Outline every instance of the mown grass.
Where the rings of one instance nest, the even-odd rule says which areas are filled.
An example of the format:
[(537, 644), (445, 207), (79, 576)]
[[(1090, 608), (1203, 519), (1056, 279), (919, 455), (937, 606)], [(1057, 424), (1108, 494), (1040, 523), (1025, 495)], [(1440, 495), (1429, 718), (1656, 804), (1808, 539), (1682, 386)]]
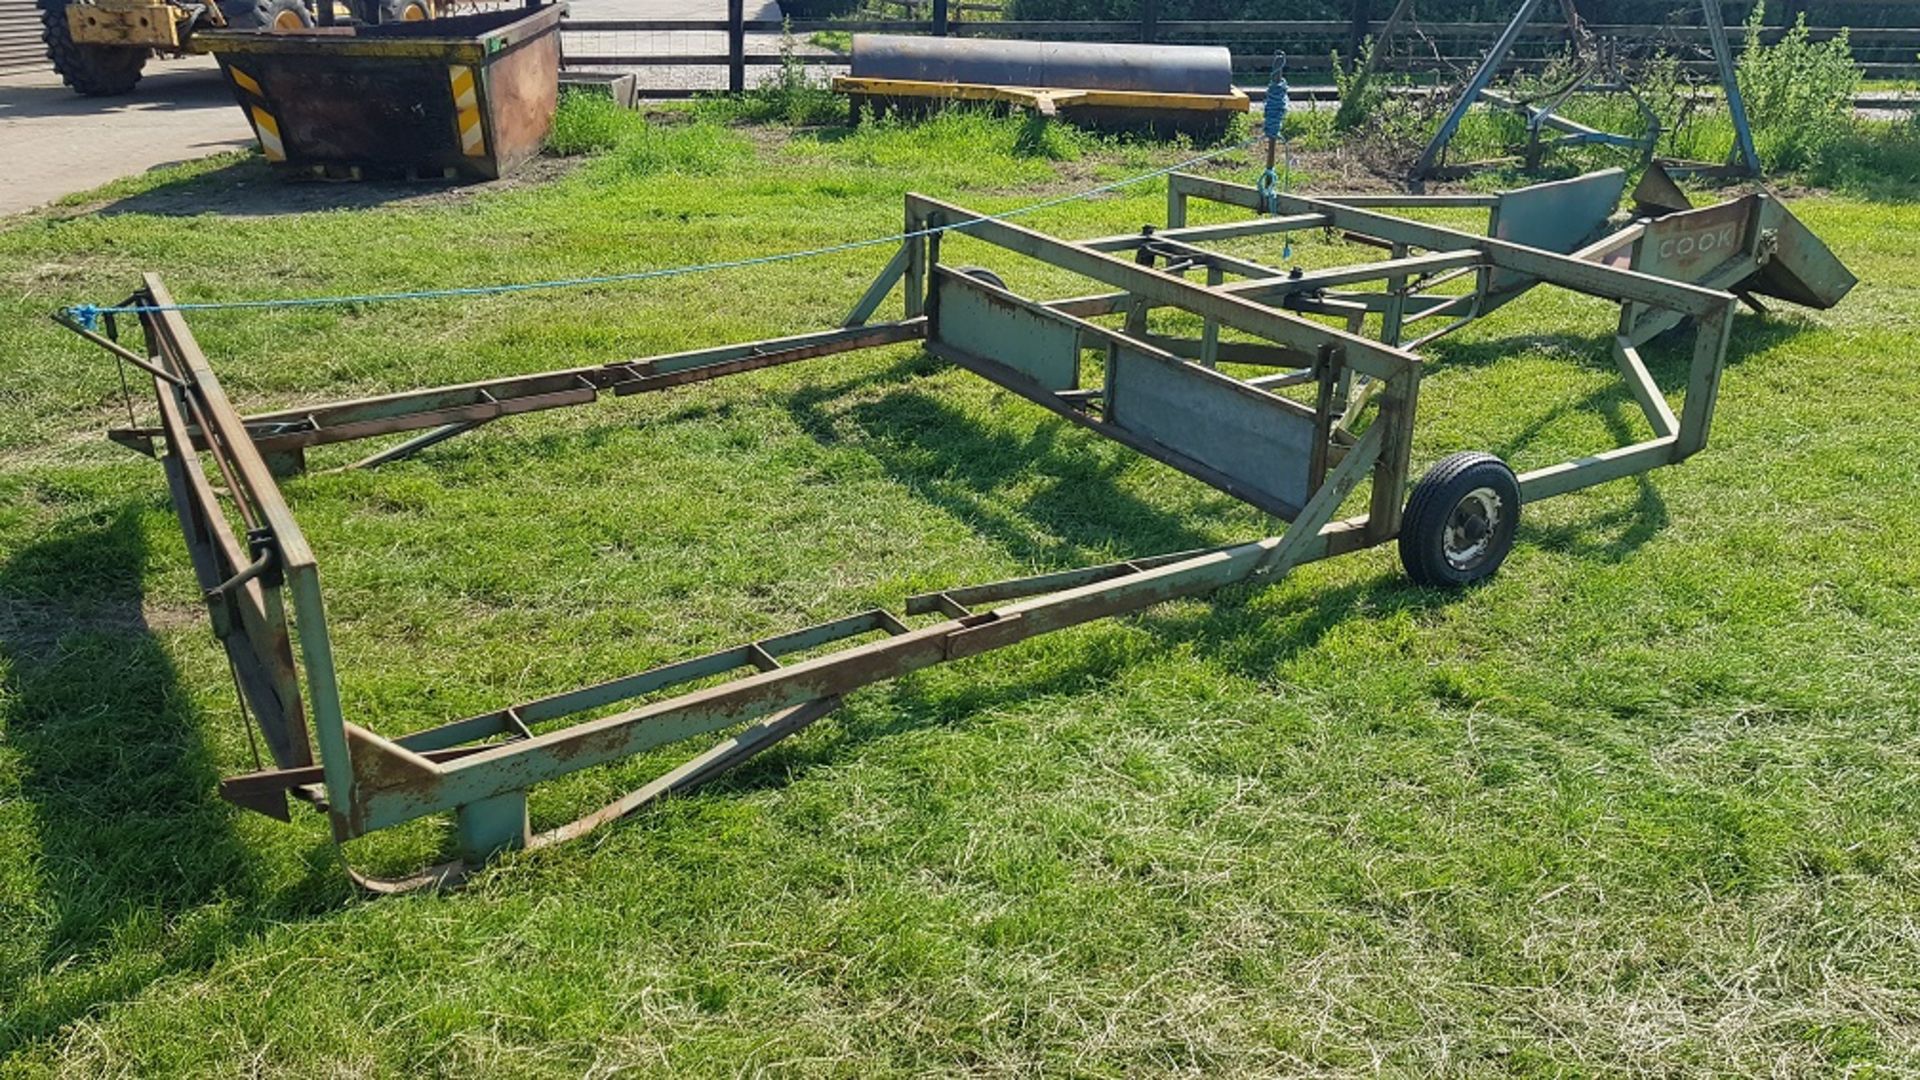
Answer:
[[(896, 230), (909, 188), (996, 210), (1174, 160), (1190, 151), (1082, 138), (1049, 151), (1018, 123), (956, 114), (926, 125), (784, 135), (701, 120), (573, 133), (601, 153), (554, 183), (357, 212), (167, 216), (155, 207), (240, 205), (265, 170), (232, 156), (122, 184), (101, 212), (16, 220), (0, 234), (0, 799), (0, 1039), (7, 1073), (1078, 1073), (1803, 1073), (1920, 1068), (1920, 964), (1915, 958), (1920, 682), (1920, 449), (1914, 206), (1812, 196), (1794, 205), (1864, 280), (1839, 311), (1740, 317), (1711, 449), (1683, 466), (1529, 508), (1519, 547), (1495, 581), (1457, 596), (1411, 588), (1388, 550), (1312, 565), (1285, 582), (1078, 629), (855, 694), (840, 713), (726, 781), (560, 849), (502, 859), (461, 892), (366, 902), (347, 886), (317, 818), (286, 826), (220, 804), (213, 782), (252, 763), (157, 470), (99, 437), (125, 413), (106, 361), (44, 320), (59, 304), (118, 299), (149, 269), (201, 301), (546, 278), (748, 256)], [(1266, 534), (1272, 521), (902, 346), (503, 422), (377, 473), (305, 474), (285, 488), (321, 560), (349, 718), (395, 733), (951, 584)], [(642, 285), (460, 302), (194, 317), (230, 393), (251, 410), (789, 333), (835, 322), (885, 256), (881, 250)], [(1422, 395), (1421, 462), (1461, 447), (1491, 448), (1523, 467), (1610, 445), (1643, 429), (1605, 363), (1606, 305), (1542, 291), (1439, 347)], [(1164, 187), (1152, 184), (1028, 219), (1065, 235), (1109, 234), (1160, 218)], [(536, 825), (561, 822), (643, 779), (661, 755), (538, 790)], [(419, 825), (355, 843), (357, 865), (397, 870), (440, 852), (445, 829)], [(1308, 266), (1352, 259), (1351, 248), (1317, 234), (1295, 238)], [(1071, 290), (1085, 284), (1015, 264), (1016, 288)], [(1678, 395), (1685, 355), (1655, 351), (1656, 375)], [(952, 238), (949, 259), (987, 262), (980, 247)]]

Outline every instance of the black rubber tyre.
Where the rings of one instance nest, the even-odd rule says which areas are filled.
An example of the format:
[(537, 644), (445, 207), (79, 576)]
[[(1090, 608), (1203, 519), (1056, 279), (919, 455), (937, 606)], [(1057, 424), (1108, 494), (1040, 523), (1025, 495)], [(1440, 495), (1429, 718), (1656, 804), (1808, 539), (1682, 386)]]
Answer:
[(315, 26), (313, 11), (301, 0), (229, 0), (221, 4), (221, 10), (232, 29), (287, 29)]
[(1522, 506), (1517, 478), (1508, 464), (1492, 454), (1469, 451), (1454, 454), (1436, 463), (1414, 487), (1408, 500), (1399, 534), (1399, 552), (1406, 571), (1415, 582), (1423, 586), (1459, 588), (1493, 575), (1511, 550)]
[(955, 268), (957, 272), (988, 284), (1002, 290), (1007, 290), (1007, 286), (1003, 279), (995, 272), (987, 268), (975, 266), (963, 266)]
[(433, 7), (429, 0), (380, 0), (380, 7), (383, 23), (410, 21), (422, 21), (433, 18)]
[(40, 0), (42, 35), (49, 59), (66, 84), (78, 93), (87, 96), (115, 96), (129, 93), (139, 81), (150, 50), (140, 47), (85, 45), (73, 41), (68, 23), (66, 0)]

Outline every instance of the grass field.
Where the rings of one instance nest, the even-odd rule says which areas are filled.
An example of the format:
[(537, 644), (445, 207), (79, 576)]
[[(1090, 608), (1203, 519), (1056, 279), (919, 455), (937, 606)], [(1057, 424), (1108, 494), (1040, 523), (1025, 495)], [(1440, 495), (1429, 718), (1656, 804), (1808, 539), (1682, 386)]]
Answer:
[[(1682, 466), (1529, 508), (1518, 548), (1495, 580), (1460, 595), (1412, 588), (1389, 548), (1308, 566), (1276, 587), (1169, 605), (881, 685), (738, 774), (560, 849), (500, 859), (462, 891), (369, 901), (354, 893), (315, 814), (286, 826), (220, 803), (214, 781), (253, 761), (157, 469), (102, 438), (126, 412), (109, 362), (44, 319), (64, 303), (117, 301), (154, 269), (187, 301), (541, 279), (777, 252), (896, 230), (909, 188), (999, 210), (1178, 160), (1181, 149), (1102, 144), (973, 116), (804, 136), (704, 122), (636, 127), (568, 121), (567, 139), (601, 152), (558, 177), (469, 197), (408, 194), (387, 206), (292, 213), (257, 160), (227, 156), (122, 183), (77, 205), (0, 225), (0, 1067), (3, 1074), (715, 1074), (1830, 1073), (1920, 1070), (1920, 344), (1919, 206), (1874, 195), (1807, 194), (1793, 206), (1863, 279), (1839, 310), (1738, 318), (1711, 448)], [(323, 566), (348, 718), (393, 734), (946, 586), (1269, 534), (1273, 521), (904, 346), (503, 422), (378, 472), (304, 475), (284, 485)], [(606, 289), (457, 302), (193, 317), (230, 394), (250, 410), (791, 333), (835, 322), (887, 255), (886, 251)], [(1456, 448), (1491, 449), (1524, 469), (1637, 436), (1643, 422), (1606, 361), (1609, 306), (1542, 291), (1431, 350), (1417, 468)], [(1028, 219), (1063, 236), (1097, 236), (1160, 218), (1164, 187), (1153, 183)], [(535, 825), (565, 821), (647, 777), (659, 756), (539, 788)], [(446, 830), (423, 823), (352, 844), (356, 867), (399, 871), (440, 852)], [(1352, 257), (1319, 234), (1295, 238), (1308, 266)], [(1655, 374), (1679, 396), (1685, 356), (1654, 349)], [(1075, 289), (1030, 269), (1015, 288)], [(315, 454), (319, 467), (351, 460), (364, 444)], [(1214, 171), (1251, 181), (1242, 156)]]

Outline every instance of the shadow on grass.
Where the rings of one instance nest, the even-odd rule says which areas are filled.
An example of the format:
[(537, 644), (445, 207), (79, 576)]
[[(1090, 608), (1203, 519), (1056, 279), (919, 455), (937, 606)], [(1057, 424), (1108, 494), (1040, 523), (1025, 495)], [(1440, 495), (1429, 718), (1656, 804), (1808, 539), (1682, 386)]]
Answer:
[[(1613, 333), (1558, 331), (1469, 339), (1447, 337), (1421, 350), (1437, 369), (1481, 369), (1501, 362), (1522, 351), (1549, 351), (1573, 364), (1597, 370), (1615, 371), (1611, 353)], [(1819, 327), (1810, 317), (1783, 301), (1767, 301), (1778, 306), (1765, 317), (1737, 309), (1726, 358), (1727, 367), (1735, 367), (1751, 357)], [(1694, 341), (1694, 324), (1690, 319), (1640, 347), (1641, 357), (1658, 385), (1672, 392), (1685, 389)]]
[[(1616, 562), (1626, 558), (1660, 532), (1671, 520), (1651, 472), (1630, 476), (1638, 491), (1634, 502), (1575, 522), (1541, 525), (1522, 519), (1520, 539), (1557, 551)], [(1614, 380), (1578, 398), (1555, 404), (1534, 416), (1510, 436), (1487, 450), (1512, 461), (1557, 423), (1573, 415), (1596, 413), (1606, 427), (1611, 445), (1594, 447), (1598, 451), (1650, 438), (1652, 434), (1624, 382)], [(1725, 362), (1730, 369), (1815, 327), (1805, 315), (1790, 310), (1761, 317), (1737, 315)], [(1655, 383), (1666, 392), (1684, 391), (1692, 365), (1693, 329), (1690, 321), (1643, 346), (1640, 353)], [(1554, 334), (1526, 337), (1529, 348), (1549, 344), (1595, 368), (1613, 369), (1607, 337)], [(1450, 344), (1440, 357), (1448, 368), (1486, 366), (1513, 352), (1513, 338)]]
[[(1137, 556), (1213, 545), (1215, 538), (1192, 527), (1186, 518), (1149, 505), (1118, 485), (1118, 477), (1134, 460), (1100, 453), (1104, 440), (1063, 420), (1048, 420), (1024, 436), (992, 429), (910, 380), (945, 369), (942, 363), (918, 352), (880, 375), (856, 380), (866, 386), (893, 384), (880, 396), (837, 413), (826, 408), (855, 385), (850, 381), (806, 386), (788, 396), (785, 405), (797, 425), (824, 443), (840, 440), (839, 425), (850, 424), (862, 435), (861, 445), (891, 477), (926, 502), (961, 521), (1022, 563), (1063, 567), (1107, 560), (1112, 553)], [(1204, 505), (1207, 512), (1246, 518), (1249, 534), (1273, 529), (1237, 501), (1220, 494)], [(1022, 482), (1036, 489), (1013, 508), (994, 495)]]
[(184, 217), (211, 214), (236, 217), (274, 216), (311, 212), (372, 209), (397, 205), (430, 206), (455, 203), (493, 191), (508, 190), (552, 180), (573, 170), (582, 159), (536, 157), (510, 177), (494, 181), (402, 180), (369, 179), (347, 183), (290, 178), (275, 171), (258, 154), (247, 154), (217, 168), (160, 184), (85, 212), (108, 216), (127, 214)]
[(72, 523), (0, 565), (0, 711), (7, 742), (17, 757), (19, 794), (31, 817), (39, 857), (29, 862), (45, 929), (37, 948), (13, 941), (0, 977), (0, 1054), (132, 996), (160, 977), (208, 965), (233, 943), (288, 917), (336, 904), (345, 891), (337, 873), (321, 859), (305, 879), (273, 893), (258, 876), (259, 858), (235, 835), (232, 809), (216, 799), (217, 766), (201, 732), (220, 719), (201, 716), (156, 634), (156, 626), (203, 624), (201, 610), (148, 610), (140, 589), (146, 553), (138, 509), (129, 505), (110, 516)]
[[(719, 794), (783, 788), (809, 767), (842, 764), (862, 746), (918, 731), (987, 721), (1007, 707), (1036, 699), (1106, 693), (1140, 657), (1140, 649), (1115, 635), (1085, 635), (1076, 644), (1071, 664), (1049, 665), (1046, 674), (960, 682), (944, 681), (935, 689), (911, 675), (865, 691), (882, 695), (888, 707), (848, 712), (814, 738), (786, 743), (718, 777), (698, 790)], [(1419, 588), (1395, 570), (1365, 580), (1314, 591), (1289, 611), (1286, 628), (1278, 626), (1273, 609), (1254, 605), (1260, 586), (1230, 586), (1203, 598), (1204, 607), (1154, 608), (1128, 617), (1151, 636), (1155, 652), (1189, 648), (1238, 677), (1257, 683), (1272, 684), (1284, 663), (1315, 648), (1325, 636), (1354, 618), (1378, 618), (1401, 611), (1430, 612), (1470, 598), (1472, 593)]]

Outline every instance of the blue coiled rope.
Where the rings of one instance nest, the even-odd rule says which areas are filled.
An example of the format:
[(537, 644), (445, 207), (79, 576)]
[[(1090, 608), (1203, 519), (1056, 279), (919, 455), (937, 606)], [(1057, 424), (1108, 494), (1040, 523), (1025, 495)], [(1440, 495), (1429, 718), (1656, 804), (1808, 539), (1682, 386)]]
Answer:
[(960, 222), (808, 249), (748, 258), (614, 274), (517, 283), (347, 295), (195, 303), (102, 305), (78, 304), (62, 308), (59, 314), (93, 331), (103, 317), (122, 314), (137, 315), (167, 312), (286, 309), (371, 304), (432, 299), (464, 298), (634, 282), (807, 259), (965, 229), (984, 222), (1004, 220), (1103, 194), (1173, 173), (1247, 148), (1259, 141), (1256, 137), (1159, 169), (996, 214), (983, 215)]
[[(1291, 162), (1290, 149), (1285, 134), (1284, 127), (1289, 105), (1289, 85), (1284, 75), (1287, 58), (1283, 50), (1275, 53), (1267, 91), (1264, 113), (1263, 134), (1269, 145), (1269, 163), (1257, 184), (1262, 212), (1272, 215), (1279, 214), (1278, 194), (1290, 184)], [(1283, 238), (1282, 258), (1289, 261), (1292, 256), (1290, 230)], [(1280, 173), (1274, 167), (1276, 147), (1279, 152)]]
[(1276, 53), (1268, 87), (1264, 120), (1264, 135), (1268, 140), (1279, 141), (1284, 138), (1284, 123), (1289, 103), (1289, 85), (1284, 76), (1286, 57), (1284, 52)]

